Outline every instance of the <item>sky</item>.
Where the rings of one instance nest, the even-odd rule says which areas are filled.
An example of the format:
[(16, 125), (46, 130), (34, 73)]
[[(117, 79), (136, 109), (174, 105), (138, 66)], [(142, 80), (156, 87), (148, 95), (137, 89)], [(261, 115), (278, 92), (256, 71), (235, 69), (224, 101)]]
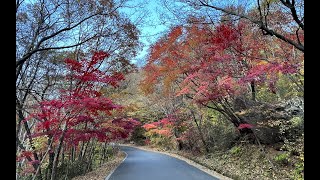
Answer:
[[(130, 0), (129, 3), (130, 8), (126, 8), (119, 11), (126, 14), (133, 23), (136, 24), (140, 32), (140, 42), (144, 45), (142, 51), (138, 52), (137, 57), (131, 61), (139, 66), (143, 65), (146, 60), (149, 46), (155, 43), (158, 38), (169, 29), (169, 25), (164, 25), (160, 20), (160, 13), (168, 13), (162, 6), (159, 0)], [(138, 5), (142, 3), (143, 7), (133, 7)]]
[[(170, 26), (178, 22), (173, 19), (177, 18), (163, 5), (162, 0), (129, 0), (127, 4), (128, 8), (123, 8), (119, 10), (122, 13), (126, 14), (128, 18), (132, 21), (132, 23), (136, 25), (140, 32), (140, 41), (144, 46), (142, 50), (138, 54), (136, 58), (131, 61), (140, 67), (143, 66), (146, 61), (149, 47), (156, 42), (156, 40), (169, 30)], [(185, 9), (184, 5), (178, 2), (179, 1), (168, 0), (170, 6), (181, 9)], [(230, 1), (235, 1), (235, 5), (243, 2), (240, 0), (225, 0), (224, 3), (230, 3)], [(166, 20), (164, 16), (168, 17), (174, 20)], [(183, 16), (182, 14), (178, 14), (178, 16)], [(217, 1), (221, 4), (223, 2)], [(137, 6), (140, 4), (139, 8)]]
[[(167, 20), (164, 16), (175, 19), (174, 15), (162, 4), (162, 0), (128, 0), (127, 6), (130, 7), (120, 9), (120, 12), (125, 14), (132, 22), (132, 23), (136, 25), (140, 32), (140, 41), (144, 46), (142, 51), (138, 52), (137, 57), (131, 61), (140, 67), (145, 64), (150, 46), (156, 42), (156, 40), (169, 30), (170, 26), (176, 23), (174, 20)], [(254, 5), (254, 0), (248, 0), (245, 1), (241, 0), (225, 0), (223, 1), (214, 1), (214, 3), (219, 3), (219, 5), (228, 4), (241, 5), (248, 8)], [(168, 1), (172, 7), (183, 9), (186, 10), (187, 7), (177, 1), (169, 0)], [(182, 14), (178, 14), (178, 16), (185, 16)]]

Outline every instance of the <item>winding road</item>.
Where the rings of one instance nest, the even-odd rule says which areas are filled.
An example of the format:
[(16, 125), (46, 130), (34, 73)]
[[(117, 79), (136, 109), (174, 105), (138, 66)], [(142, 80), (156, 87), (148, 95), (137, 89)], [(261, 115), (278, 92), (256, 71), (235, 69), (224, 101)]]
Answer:
[(159, 153), (146, 151), (131, 147), (121, 146), (121, 150), (126, 151), (127, 155), (126, 159), (117, 167), (115, 171), (104, 180), (218, 180), (218, 178), (212, 176), (190, 165), (184, 161), (178, 159), (170, 156)]

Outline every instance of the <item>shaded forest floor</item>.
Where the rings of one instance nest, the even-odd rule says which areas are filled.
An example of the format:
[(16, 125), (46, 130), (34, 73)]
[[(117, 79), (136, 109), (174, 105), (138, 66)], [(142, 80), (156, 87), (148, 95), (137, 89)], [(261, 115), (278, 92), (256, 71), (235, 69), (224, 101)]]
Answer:
[(126, 155), (124, 152), (120, 151), (112, 158), (112, 159), (105, 163), (100, 167), (99, 167), (96, 169), (83, 175), (72, 178), (72, 180), (103, 180), (119, 165), (125, 157)]

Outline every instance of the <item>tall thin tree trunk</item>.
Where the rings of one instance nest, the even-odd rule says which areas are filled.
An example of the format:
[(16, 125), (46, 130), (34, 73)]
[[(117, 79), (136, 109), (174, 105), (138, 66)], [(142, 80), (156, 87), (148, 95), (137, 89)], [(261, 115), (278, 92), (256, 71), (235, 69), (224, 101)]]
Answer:
[(52, 135), (50, 135), (48, 139), (49, 153), (49, 160), (46, 172), (46, 179), (50, 179), (50, 178), (52, 171), (54, 156), (54, 151), (52, 149)]
[(65, 146), (62, 146), (61, 155), (62, 153), (61, 160), (59, 161), (64, 162), (65, 156)]
[(83, 151), (80, 151), (79, 157), (80, 161), (83, 161), (85, 157), (85, 155), (87, 151), (87, 149), (90, 143), (90, 139), (87, 143), (84, 143), (84, 147)]
[(58, 164), (59, 156), (62, 148), (63, 142), (67, 128), (67, 124), (65, 124), (65, 126), (61, 135), (59, 139), (59, 143), (56, 149), (56, 150), (53, 162), (53, 166), (51, 176), (51, 180), (55, 180), (56, 175), (56, 171)]
[(107, 142), (104, 143), (103, 152), (103, 162), (105, 162), (106, 156)]
[[(31, 131), (27, 122), (25, 122), (27, 121), (23, 122), (25, 130), (26, 130), (28, 139), (29, 139), (29, 142), (33, 151), (33, 153), (34, 159), (40, 162), (40, 160), (34, 146), (32, 137), (31, 136)], [(35, 167), (35, 171), (37, 171), (38, 167), (39, 167), (39, 170), (37, 175), (37, 179), (42, 180), (42, 177), (41, 168), (38, 166), (41, 164), (35, 164), (34, 169)]]
[(93, 139), (92, 141), (89, 152), (88, 156), (88, 160), (86, 172), (89, 172), (87, 171), (91, 170), (91, 168), (93, 164), (93, 158), (95, 151), (95, 143)]
[(74, 162), (75, 160), (76, 155), (75, 148), (77, 147), (73, 146), (72, 145), (71, 152), (71, 161)]
[(253, 79), (250, 84), (251, 88), (252, 100), (255, 101), (256, 101), (256, 96), (255, 83)]

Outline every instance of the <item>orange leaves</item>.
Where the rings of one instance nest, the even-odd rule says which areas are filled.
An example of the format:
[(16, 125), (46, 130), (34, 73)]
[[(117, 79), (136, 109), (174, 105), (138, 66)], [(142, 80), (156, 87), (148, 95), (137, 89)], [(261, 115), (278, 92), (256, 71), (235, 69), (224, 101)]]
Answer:
[(151, 129), (153, 129), (157, 128), (157, 126), (151, 123), (150, 124), (146, 124), (142, 126), (142, 127), (148, 131)]
[(167, 53), (173, 51), (174, 51), (177, 40), (182, 33), (182, 26), (178, 26), (173, 28), (172, 29), (166, 37), (167, 38), (163, 38), (156, 42), (151, 48), (151, 49), (150, 55), (148, 61), (150, 63), (158, 62), (158, 61), (162, 62), (161, 58), (166, 57)]
[(181, 34), (182, 36), (182, 26), (177, 26), (173, 28), (172, 29), (168, 35), (168, 44), (173, 44), (177, 39)]
[(172, 131), (173, 121), (176, 120), (172, 117), (167, 117), (169, 118), (164, 118), (159, 121), (146, 124), (142, 126), (146, 131), (148, 131), (153, 134), (157, 134), (162, 135), (168, 137), (172, 135), (171, 129)]
[(154, 44), (151, 48), (150, 56), (148, 60), (148, 62), (155, 62), (160, 57), (163, 52), (164, 52), (165, 48), (164, 44), (162, 40), (160, 40)]
[(167, 129), (159, 129), (161, 130), (157, 130), (156, 133), (157, 133), (164, 136), (168, 137), (168, 136), (172, 135), (171, 131)]
[(159, 67), (153, 64), (147, 64), (144, 69), (145, 74), (144, 78), (145, 77), (140, 84), (139, 83), (140, 88), (144, 93), (149, 94), (153, 93), (153, 88), (157, 81), (157, 79), (159, 76)]

